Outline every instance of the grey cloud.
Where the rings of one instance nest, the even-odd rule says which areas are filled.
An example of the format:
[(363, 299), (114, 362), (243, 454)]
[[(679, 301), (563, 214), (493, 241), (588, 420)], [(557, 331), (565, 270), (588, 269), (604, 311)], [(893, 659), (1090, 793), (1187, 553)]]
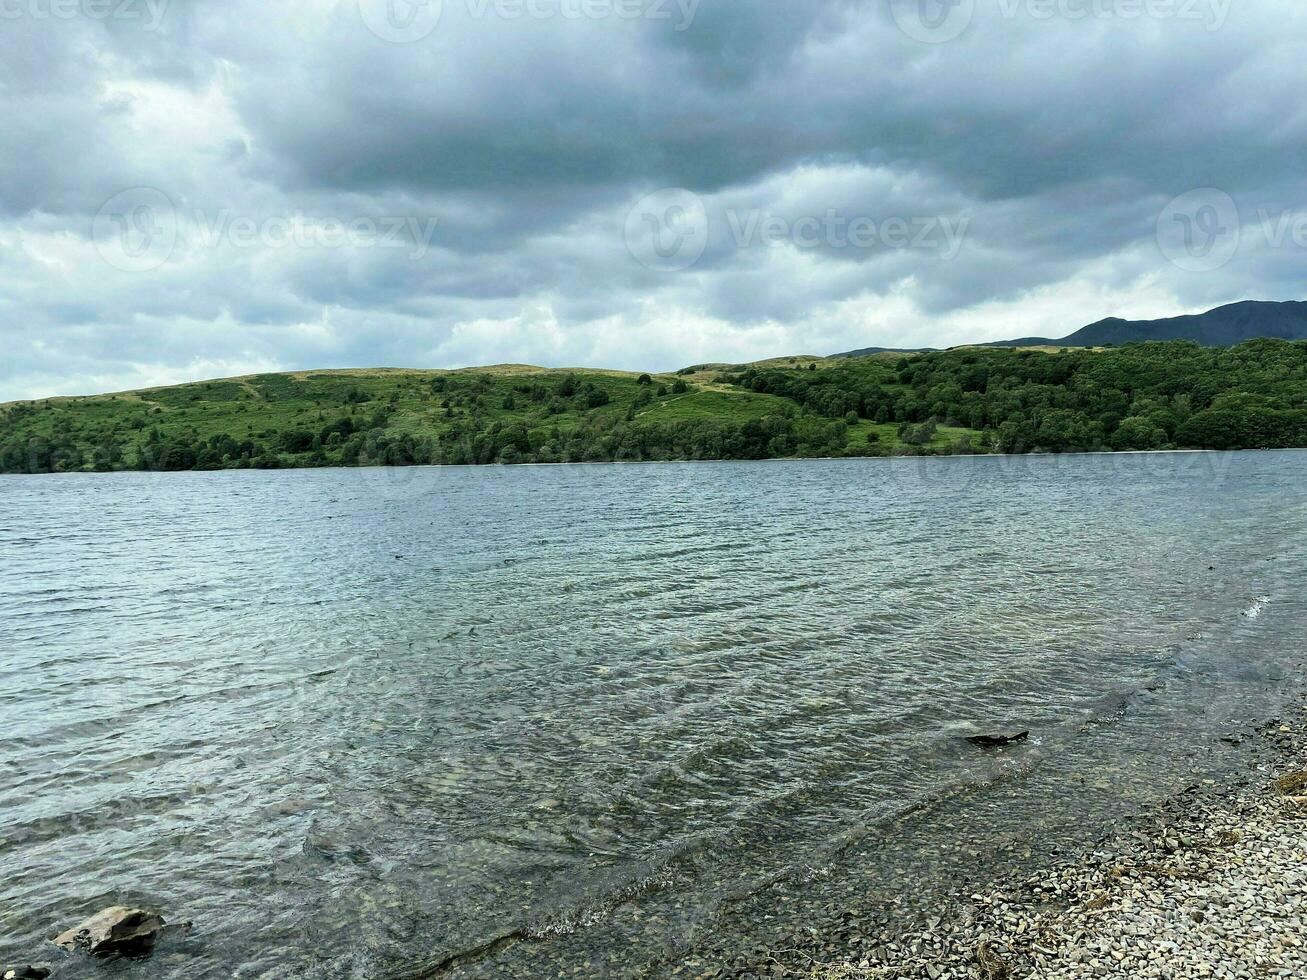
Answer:
[[(898, 345), (1039, 332), (1019, 319), (1023, 307), (1047, 321), (1065, 296), (1067, 329), (1138, 303), (1186, 308), (1241, 298), (1301, 298), (1302, 247), (1257, 235), (1257, 211), (1279, 215), (1303, 202), (1307, 15), (1299, 6), (1234, 3), (1219, 28), (1175, 18), (1037, 18), (1021, 0), (977, 0), (975, 19), (957, 40), (932, 46), (907, 38), (880, 0), (701, 0), (691, 21), (476, 17), (472, 0), (446, 0), (438, 29), (415, 44), (390, 44), (367, 30), (356, 3), (172, 1), (157, 31), (135, 23), (21, 19), (0, 24), (0, 325), (11, 357), (0, 371), (0, 398), (251, 365), (294, 367), (527, 360), (671, 368), (692, 360), (733, 360), (836, 343)], [(740, 242), (730, 222), (779, 218), (790, 227), (833, 213), (841, 219), (967, 219), (962, 248), (946, 259), (927, 248)], [(1159, 212), (1174, 195), (1208, 185), (1233, 195), (1248, 239), (1225, 267), (1199, 276), (1171, 265), (1153, 241)], [(658, 272), (629, 255), (623, 236), (628, 211), (646, 192), (678, 186), (700, 195), (710, 219), (704, 256), (682, 272)], [(105, 261), (92, 236), (94, 215), (120, 190), (155, 187), (175, 204), (179, 244), (163, 266), (130, 274)], [(423, 250), (315, 241), (297, 245), (201, 233), (221, 216), (275, 229), (279, 221), (435, 223)]]

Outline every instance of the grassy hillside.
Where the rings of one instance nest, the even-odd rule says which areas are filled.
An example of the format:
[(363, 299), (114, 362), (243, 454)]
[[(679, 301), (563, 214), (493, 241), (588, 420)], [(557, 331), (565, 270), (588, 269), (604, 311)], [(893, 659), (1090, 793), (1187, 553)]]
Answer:
[[(716, 369), (655, 376), (592, 370), (561, 371), (511, 365), (453, 372), (391, 369), (318, 371), (260, 375), (86, 397), (58, 398), (0, 406), (0, 470), (7, 472), (339, 465), (404, 465), (429, 462), (453, 464), (830, 455), (890, 451), (899, 445), (896, 426), (855, 426), (823, 417), (784, 398), (719, 383)], [(873, 427), (884, 441), (873, 447), (865, 435)], [(945, 448), (951, 432), (942, 432), (934, 442)]]
[(1307, 445), (1307, 342), (1255, 341), (1230, 349), (1211, 349), (1184, 342), (1133, 345), (1111, 350), (1040, 351), (967, 348), (912, 356), (882, 355), (851, 359), (785, 358), (744, 366), (708, 365), (656, 376), (594, 370), (549, 370), (516, 365), (458, 371), (348, 370), (268, 374), (88, 397), (58, 398), (0, 406), (0, 472), (49, 472), (86, 470), (498, 463), (889, 455), (897, 453), (1076, 451), (1093, 449), (1236, 448)]

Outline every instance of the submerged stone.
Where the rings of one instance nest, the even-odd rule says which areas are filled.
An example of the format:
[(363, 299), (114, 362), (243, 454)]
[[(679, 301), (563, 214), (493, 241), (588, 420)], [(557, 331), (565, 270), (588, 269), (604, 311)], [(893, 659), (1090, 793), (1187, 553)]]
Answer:
[(993, 748), (1001, 747), (1026, 741), (1030, 735), (1029, 731), (1006, 735), (981, 735), (971, 736), (966, 739), (969, 743), (980, 747)]

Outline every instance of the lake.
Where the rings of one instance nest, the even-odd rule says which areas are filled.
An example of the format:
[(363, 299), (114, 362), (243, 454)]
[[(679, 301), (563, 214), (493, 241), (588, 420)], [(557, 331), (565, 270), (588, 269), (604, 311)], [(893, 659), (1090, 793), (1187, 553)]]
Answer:
[[(1204, 773), (1236, 772), (1244, 760), (1220, 735), (1274, 711), (1297, 687), (1307, 616), (1307, 452), (393, 470), (333, 470), (0, 477), (0, 962), (54, 960), (42, 941), (109, 903), (146, 903), (197, 927), (144, 962), (71, 969), (62, 975), (142, 978), (655, 975), (717, 929), (763, 929), (748, 904), (770, 888), (832, 903), (850, 877), (914, 863), (916, 891), (948, 876), (948, 859), (922, 859), (959, 831), (931, 816), (947, 810), (985, 834), (1068, 840)], [(996, 753), (974, 748), (964, 735), (1030, 730), (1030, 742)], [(876, 832), (908, 814), (919, 829), (888, 844)]]

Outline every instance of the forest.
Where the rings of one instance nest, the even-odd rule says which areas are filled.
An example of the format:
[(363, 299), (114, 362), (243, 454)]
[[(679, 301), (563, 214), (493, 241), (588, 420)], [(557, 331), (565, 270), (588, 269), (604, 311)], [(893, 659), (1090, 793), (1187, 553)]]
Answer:
[(1133, 344), (1104, 350), (1039, 351), (966, 348), (899, 359), (892, 367), (865, 357), (827, 371), (803, 372), (750, 369), (729, 377), (730, 382), (752, 391), (776, 394), (828, 417), (853, 412), (860, 417), (904, 425), (937, 423), (980, 431), (982, 449), (1001, 453), (1151, 450), (1178, 448), (1224, 450), (1307, 447), (1307, 343), (1264, 339), (1229, 348), (1208, 348), (1184, 341)]
[(1207, 348), (1181, 341), (1071, 350), (964, 348), (916, 355), (786, 359), (743, 366), (704, 365), (665, 375), (513, 368), (456, 371), (382, 370), (272, 374), (97, 396), (46, 399), (0, 406), (0, 471), (10, 473), (141, 470), (698, 460), (1186, 449), (1257, 449), (1307, 446), (1307, 342), (1256, 340), (1231, 348)]

